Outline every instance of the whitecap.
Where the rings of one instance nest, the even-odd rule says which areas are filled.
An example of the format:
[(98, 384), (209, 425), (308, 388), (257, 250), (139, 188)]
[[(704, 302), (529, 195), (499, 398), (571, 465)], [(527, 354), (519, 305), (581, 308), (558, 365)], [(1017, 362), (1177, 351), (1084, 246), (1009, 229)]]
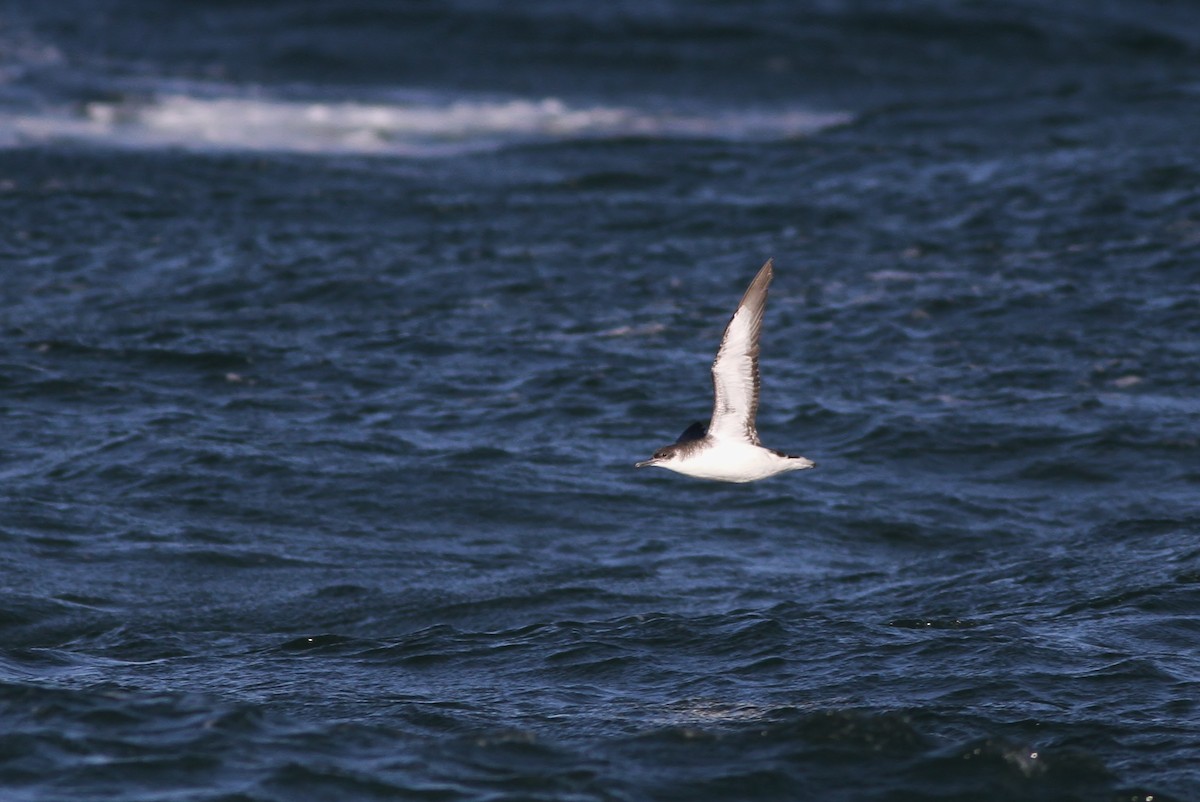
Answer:
[(424, 156), (451, 155), (531, 142), (627, 138), (771, 141), (799, 138), (852, 119), (845, 113), (796, 110), (726, 110), (703, 113), (626, 105), (572, 104), (558, 98), (424, 97), (357, 100), (303, 99), (227, 89), (223, 92), (140, 94), (86, 102), (68, 107), (0, 112), (0, 146), (13, 147), (67, 142), (134, 149), (182, 148), (192, 150)]

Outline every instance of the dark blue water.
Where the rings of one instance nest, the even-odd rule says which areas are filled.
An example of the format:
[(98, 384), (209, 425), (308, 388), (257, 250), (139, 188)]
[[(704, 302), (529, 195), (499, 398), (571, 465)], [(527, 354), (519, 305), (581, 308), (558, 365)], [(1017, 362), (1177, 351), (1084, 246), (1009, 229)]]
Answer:
[[(63, 2), (0, 2), (0, 790), (3, 800), (1182, 800), (1200, 798), (1200, 6), (1185, 2), (710, 2)], [(778, 266), (765, 326), (760, 431), (767, 445), (817, 460), (818, 469), (743, 486), (702, 482), (631, 466), (709, 412), (709, 362), (737, 297), (768, 255)]]

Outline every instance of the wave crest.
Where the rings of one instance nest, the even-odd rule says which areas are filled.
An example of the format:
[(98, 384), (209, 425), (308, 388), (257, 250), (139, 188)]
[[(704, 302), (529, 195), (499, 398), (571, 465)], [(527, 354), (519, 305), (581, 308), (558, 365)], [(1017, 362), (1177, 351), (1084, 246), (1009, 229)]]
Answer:
[(9, 147), (70, 142), (136, 149), (175, 147), (198, 150), (430, 156), (449, 155), (532, 142), (625, 138), (673, 139), (782, 140), (801, 137), (850, 120), (849, 114), (795, 110), (722, 112), (698, 114), (607, 105), (573, 106), (557, 98), (455, 99), (404, 101), (320, 101), (232, 95), (207, 97), (193, 94), (165, 94), (85, 102), (72, 108), (20, 114), (0, 114), (0, 129), (9, 131), (0, 144)]

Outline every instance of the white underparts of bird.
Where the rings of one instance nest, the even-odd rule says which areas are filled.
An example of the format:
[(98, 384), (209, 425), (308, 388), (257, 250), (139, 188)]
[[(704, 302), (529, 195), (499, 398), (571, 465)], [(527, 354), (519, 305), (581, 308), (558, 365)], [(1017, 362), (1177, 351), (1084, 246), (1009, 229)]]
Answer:
[(759, 480), (781, 473), (812, 468), (816, 464), (805, 457), (790, 455), (762, 446), (756, 428), (756, 418), (760, 395), (759, 344), (769, 285), (773, 277), (773, 259), (768, 259), (749, 286), (726, 328), (712, 367), (714, 400), (712, 416), (707, 426), (699, 422), (692, 424), (674, 443), (658, 449), (651, 459), (636, 463), (636, 467), (659, 467), (697, 478), (740, 483)]

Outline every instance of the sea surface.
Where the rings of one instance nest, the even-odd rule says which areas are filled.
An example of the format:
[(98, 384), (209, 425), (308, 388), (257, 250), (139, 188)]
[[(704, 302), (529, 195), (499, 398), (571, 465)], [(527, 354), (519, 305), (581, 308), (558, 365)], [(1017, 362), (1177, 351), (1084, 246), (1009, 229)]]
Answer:
[[(1184, 0), (751, 0), (448, 0), (444, 2), (0, 0), (0, 798), (6, 802), (392, 800), (889, 800), (1200, 800), (1200, 5)], [(763, 339), (761, 434), (766, 445), (816, 460), (817, 469), (738, 486), (632, 467), (710, 411), (710, 361), (737, 298), (768, 256), (777, 264)]]

